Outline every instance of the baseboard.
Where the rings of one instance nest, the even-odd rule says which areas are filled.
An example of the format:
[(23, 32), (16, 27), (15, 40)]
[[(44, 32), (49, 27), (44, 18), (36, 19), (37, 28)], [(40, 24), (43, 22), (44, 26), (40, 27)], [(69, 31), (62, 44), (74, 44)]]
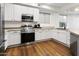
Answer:
[(69, 48), (71, 47), (66, 44), (53, 38), (51, 38), (51, 40), (61, 44), (68, 48)]
[(66, 44), (57, 40), (53, 38), (49, 38), (45, 39), (39, 40), (32, 42), (21, 44), (17, 44), (8, 46), (6, 49), (11, 48), (13, 48), (26, 45), (30, 45), (36, 43), (45, 41), (50, 40), (54, 41), (63, 45), (67, 47), (68, 48), (70, 47)]
[(47, 39), (39, 40), (32, 42), (25, 43), (21, 44), (16, 44), (8, 46), (6, 49), (11, 48), (22, 46), (27, 45), (33, 44), (39, 42), (50, 40), (52, 39), (49, 38)]

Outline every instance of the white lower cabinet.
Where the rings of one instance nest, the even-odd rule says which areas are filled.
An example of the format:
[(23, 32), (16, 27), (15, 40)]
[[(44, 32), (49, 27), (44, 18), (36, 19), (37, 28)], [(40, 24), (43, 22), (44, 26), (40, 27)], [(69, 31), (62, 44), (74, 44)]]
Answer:
[(12, 4), (5, 4), (4, 7), (4, 20), (7, 21), (14, 21), (14, 5)]
[(10, 32), (5, 32), (5, 41), (6, 39), (5, 46), (5, 50), (8, 46), (16, 44), (20, 44), (21, 38), (20, 39), (21, 35), (20, 37), (20, 31), (8, 31)]
[(69, 48), (70, 46), (70, 38), (71, 40), (70, 36), (70, 32), (67, 32), (67, 33), (66, 37), (67, 35), (66, 39), (66, 43), (68, 46)]
[(39, 9), (35, 8), (33, 8), (33, 12), (34, 20), (35, 21), (39, 22)]
[(66, 43), (66, 31), (57, 31), (57, 40), (61, 42)]
[(45, 37), (46, 34), (45, 31), (35, 31), (35, 39), (36, 41), (39, 40), (45, 39), (46, 35)]
[[(70, 45), (70, 32), (63, 30), (54, 30), (48, 29), (50, 30), (46, 29), (43, 30), (41, 29), (37, 30), (35, 30), (35, 41), (40, 40), (44, 40), (49, 38), (53, 38), (68, 45), (69, 47)], [(21, 38), (20, 31), (5, 31), (5, 41), (6, 39), (5, 46), (5, 50), (8, 46), (16, 44), (20, 44), (21, 40)]]
[(68, 32), (64, 30), (42, 30), (40, 31), (36, 31), (35, 34), (35, 40), (38, 41), (36, 40), (41, 40), (49, 38), (53, 38), (57, 40), (58, 41), (62, 42), (68, 45), (69, 45), (70, 37), (69, 32)]

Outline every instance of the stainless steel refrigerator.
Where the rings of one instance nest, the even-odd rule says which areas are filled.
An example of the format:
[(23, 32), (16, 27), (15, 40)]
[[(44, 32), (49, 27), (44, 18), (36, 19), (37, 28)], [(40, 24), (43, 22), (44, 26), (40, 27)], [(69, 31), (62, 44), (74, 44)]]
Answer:
[(0, 54), (1, 56), (4, 52), (4, 47), (5, 49), (4, 43), (5, 45), (4, 34), (4, 11), (3, 4), (0, 4)]

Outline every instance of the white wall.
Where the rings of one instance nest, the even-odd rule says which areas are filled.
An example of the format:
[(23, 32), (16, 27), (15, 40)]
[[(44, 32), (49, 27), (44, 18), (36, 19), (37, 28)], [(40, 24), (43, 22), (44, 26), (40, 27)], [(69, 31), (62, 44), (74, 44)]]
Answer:
[(78, 30), (79, 28), (79, 15), (68, 15), (67, 18), (67, 28), (71, 30)]

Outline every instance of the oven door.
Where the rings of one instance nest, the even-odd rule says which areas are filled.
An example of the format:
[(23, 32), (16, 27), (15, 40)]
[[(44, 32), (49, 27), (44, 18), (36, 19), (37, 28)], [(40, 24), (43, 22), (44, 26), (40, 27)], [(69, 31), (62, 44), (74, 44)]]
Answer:
[(34, 42), (35, 40), (35, 33), (33, 32), (31, 33), (21, 33), (21, 44), (27, 43), (30, 42)]

